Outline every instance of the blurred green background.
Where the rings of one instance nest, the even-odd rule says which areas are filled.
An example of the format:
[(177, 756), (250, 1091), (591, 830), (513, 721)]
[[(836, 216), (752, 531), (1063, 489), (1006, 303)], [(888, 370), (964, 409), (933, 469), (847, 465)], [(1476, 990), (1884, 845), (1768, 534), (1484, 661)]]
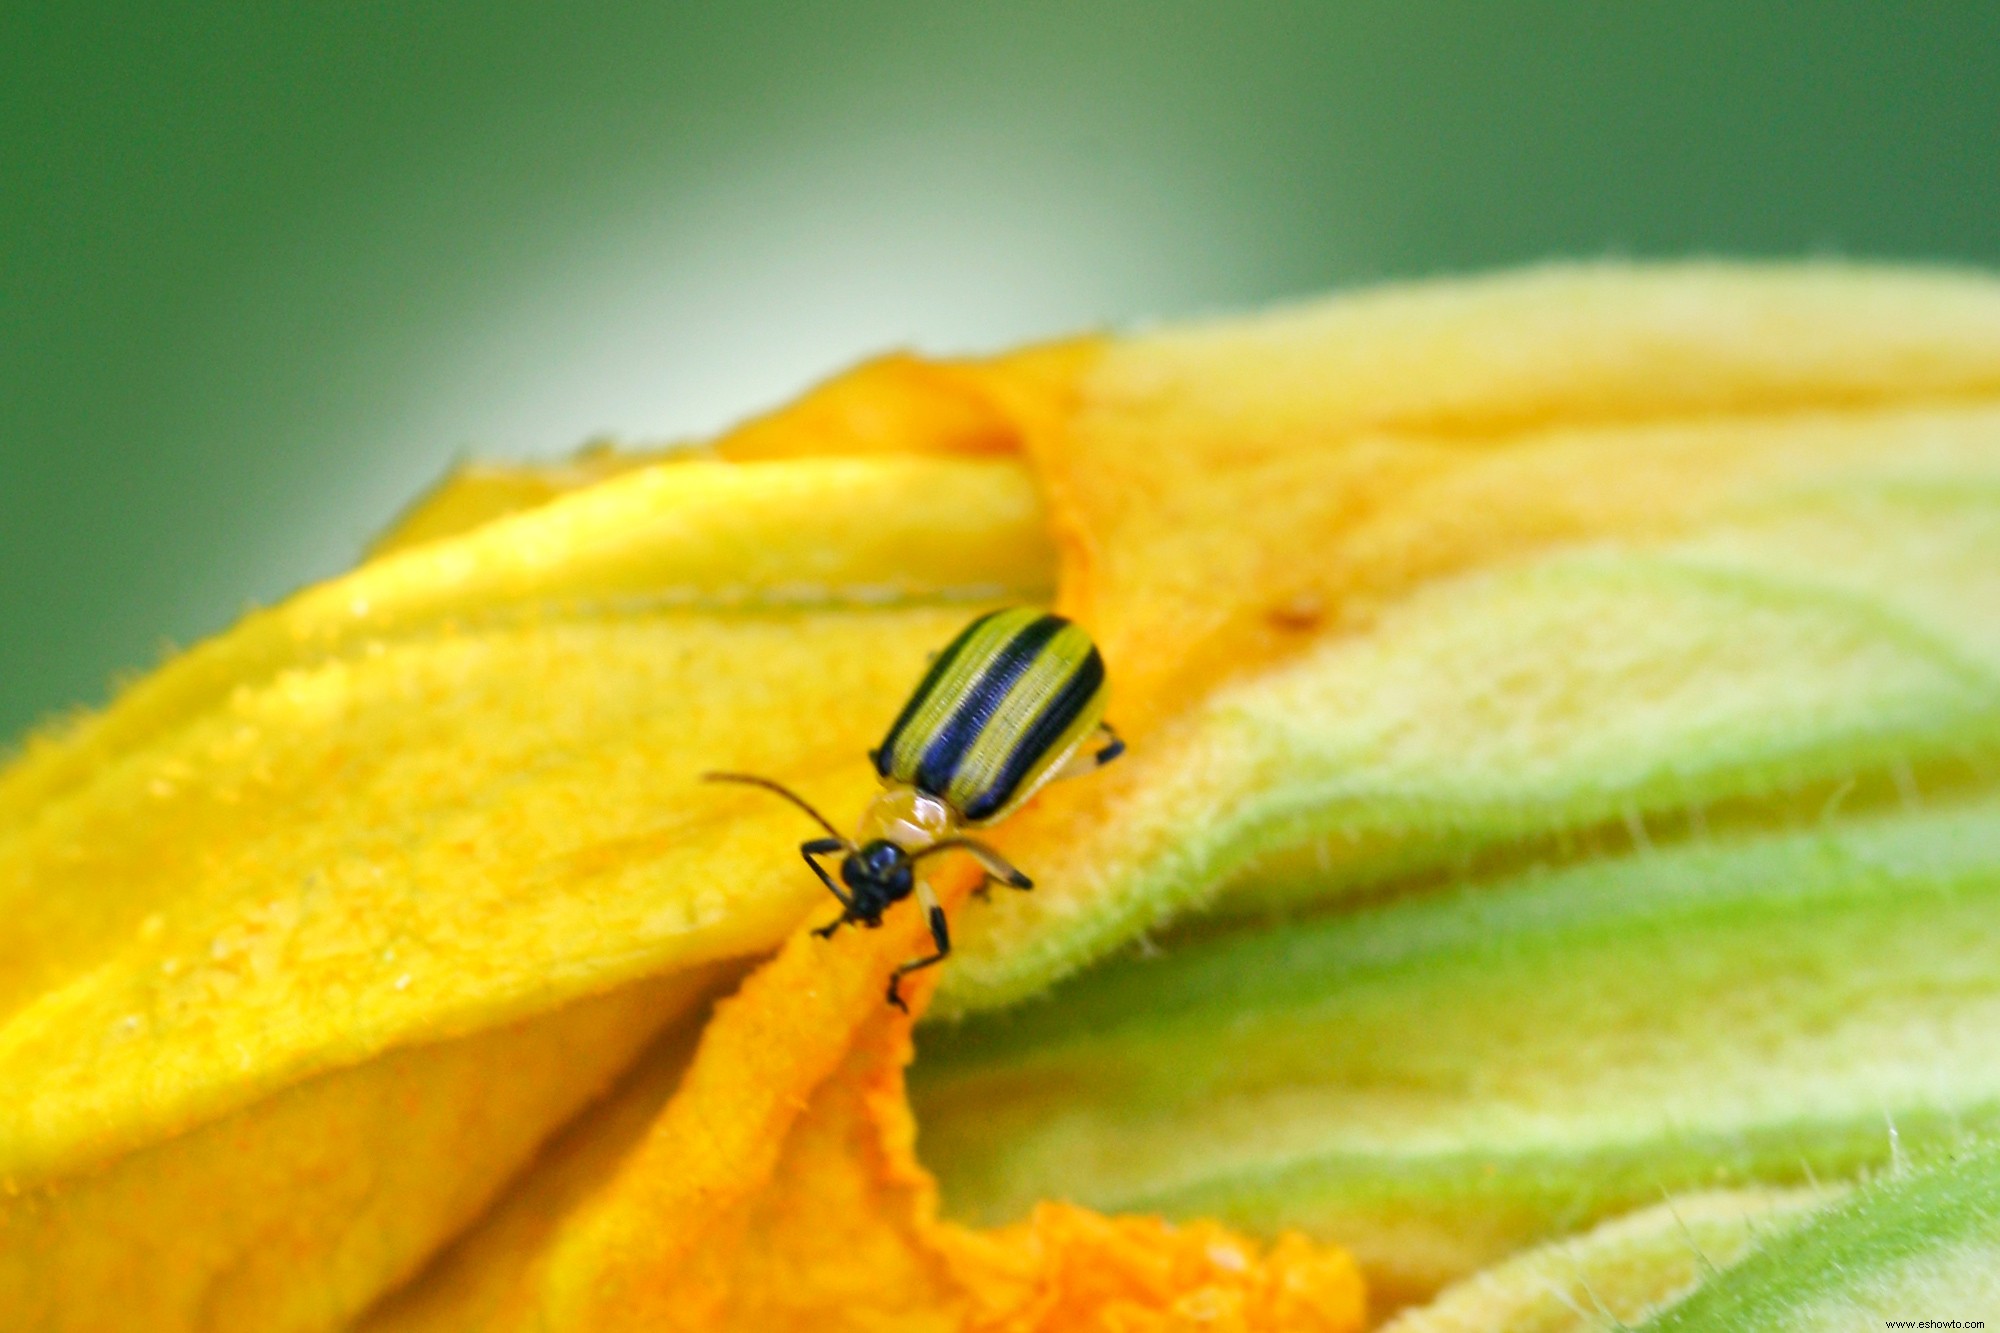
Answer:
[(876, 348), (979, 349), (1085, 325), (1127, 323), (1391, 278), (1571, 256), (1713, 253), (2000, 260), (2000, 7), (1981, 4), (964, 4), (570, 3), (68, 6), (32, 0), (0, 11), (0, 737), (68, 704), (101, 700), (110, 679), (352, 560), (363, 541), (456, 456), (558, 454), (597, 434), (644, 442), (710, 430)]

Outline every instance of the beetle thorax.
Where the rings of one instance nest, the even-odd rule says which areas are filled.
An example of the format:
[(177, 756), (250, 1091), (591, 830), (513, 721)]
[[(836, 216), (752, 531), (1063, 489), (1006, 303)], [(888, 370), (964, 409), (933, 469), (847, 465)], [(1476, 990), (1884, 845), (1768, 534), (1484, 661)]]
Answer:
[(865, 843), (877, 838), (885, 839), (908, 851), (920, 850), (953, 833), (958, 822), (946, 804), (907, 785), (897, 784), (885, 789), (875, 797), (864, 814), (857, 837), (858, 842)]

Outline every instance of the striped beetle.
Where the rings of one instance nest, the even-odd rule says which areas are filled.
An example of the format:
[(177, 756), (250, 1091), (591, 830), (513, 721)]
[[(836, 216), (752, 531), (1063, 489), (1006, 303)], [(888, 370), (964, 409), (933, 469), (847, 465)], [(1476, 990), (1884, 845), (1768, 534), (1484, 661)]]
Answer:
[[(802, 797), (771, 779), (743, 773), (709, 772), (704, 779), (760, 786), (797, 805), (829, 833), (801, 844), (801, 856), (844, 907), (840, 918), (815, 932), (824, 938), (848, 923), (875, 928), (890, 906), (915, 893), (925, 909), (936, 952), (895, 968), (888, 987), (888, 1002), (906, 1010), (898, 989), (904, 976), (944, 960), (951, 948), (946, 916), (932, 889), (915, 874), (919, 860), (954, 849), (972, 855), (987, 871), (982, 896), (994, 881), (1026, 891), (1033, 883), (989, 846), (960, 832), (997, 823), (1052, 779), (1092, 771), (1118, 757), (1125, 747), (1103, 716), (1108, 691), (1102, 659), (1086, 631), (1064, 618), (1024, 606), (995, 611), (975, 620), (936, 658), (871, 758), (884, 787), (867, 808), (855, 839), (846, 839)], [(818, 857), (844, 852), (837, 884)]]

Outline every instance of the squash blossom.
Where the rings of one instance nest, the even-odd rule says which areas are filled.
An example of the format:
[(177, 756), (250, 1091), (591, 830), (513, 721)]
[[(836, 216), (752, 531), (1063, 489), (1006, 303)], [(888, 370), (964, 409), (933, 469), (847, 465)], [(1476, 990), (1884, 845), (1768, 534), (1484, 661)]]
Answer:
[[(1577, 267), (1363, 294), (1252, 318), (1068, 342), (977, 361), (876, 360), (699, 449), (460, 472), (415, 507), (356, 570), (261, 612), (26, 743), (0, 779), (0, 1327), (25, 1330), (1103, 1330), (1467, 1330), (1823, 1328), (1879, 1318), (1998, 1318), (2000, 935), (2000, 283), (1976, 276), (1856, 267)], [(959, 952), (907, 988), (921, 1027), (883, 1002), (888, 969), (928, 950), (913, 904), (875, 930), (813, 938), (833, 906), (796, 853), (813, 826), (762, 793), (699, 783), (711, 768), (770, 774), (847, 823), (875, 788), (868, 756), (932, 653), (977, 613), (1005, 603), (1052, 604), (1100, 643), (1128, 756), (1089, 780), (1053, 785), (991, 834), (1037, 888), (975, 901), (970, 866), (937, 872)]]

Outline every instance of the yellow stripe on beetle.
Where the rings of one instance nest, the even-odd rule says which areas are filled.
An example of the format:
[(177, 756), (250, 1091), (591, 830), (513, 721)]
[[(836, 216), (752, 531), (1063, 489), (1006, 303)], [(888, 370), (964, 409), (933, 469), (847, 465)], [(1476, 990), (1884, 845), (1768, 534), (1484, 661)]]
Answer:
[(1009, 608), (974, 620), (935, 658), (874, 755), (878, 772), (887, 781), (903, 781), (942, 797), (942, 783), (926, 783), (919, 778), (926, 752), (933, 747), (939, 736), (978, 723), (977, 709), (990, 698), (990, 688), (982, 689), (983, 679), (996, 659), (1026, 630), (1045, 617), (1035, 608)]
[[(914, 872), (917, 860), (947, 850), (963, 850), (982, 862), (990, 879), (1028, 890), (1029, 880), (985, 844), (958, 835), (961, 828), (986, 826), (1005, 816), (1066, 767), (1067, 761), (1094, 735), (1102, 737), (1090, 767), (1112, 761), (1124, 747), (1103, 718), (1108, 692), (1103, 660), (1085, 630), (1062, 617), (1030, 608), (1007, 608), (976, 619), (937, 656), (872, 757), (885, 788), (870, 806), (856, 840), (845, 839), (805, 801), (776, 782), (746, 774), (712, 773), (707, 778), (762, 786), (800, 806), (831, 835), (801, 844), (803, 858), (843, 906), (843, 915), (818, 933), (827, 936), (844, 924), (878, 925), (886, 909), (914, 892), (925, 905), (937, 952), (899, 967), (889, 982), (888, 999), (902, 1008), (897, 986), (904, 975), (942, 960), (951, 951), (944, 910)], [(816, 858), (842, 851), (842, 890)]]
[[(1049, 615), (1029, 630), (1057, 622), (1049, 637), (1033, 646), (1031, 658), (1011, 682), (994, 688), (990, 714), (958, 758), (941, 795), (973, 825), (997, 821), (1032, 794), (1102, 720), (1108, 693), (1101, 659), (1087, 634), (1079, 627)], [(982, 705), (977, 686), (961, 703), (969, 712)]]

